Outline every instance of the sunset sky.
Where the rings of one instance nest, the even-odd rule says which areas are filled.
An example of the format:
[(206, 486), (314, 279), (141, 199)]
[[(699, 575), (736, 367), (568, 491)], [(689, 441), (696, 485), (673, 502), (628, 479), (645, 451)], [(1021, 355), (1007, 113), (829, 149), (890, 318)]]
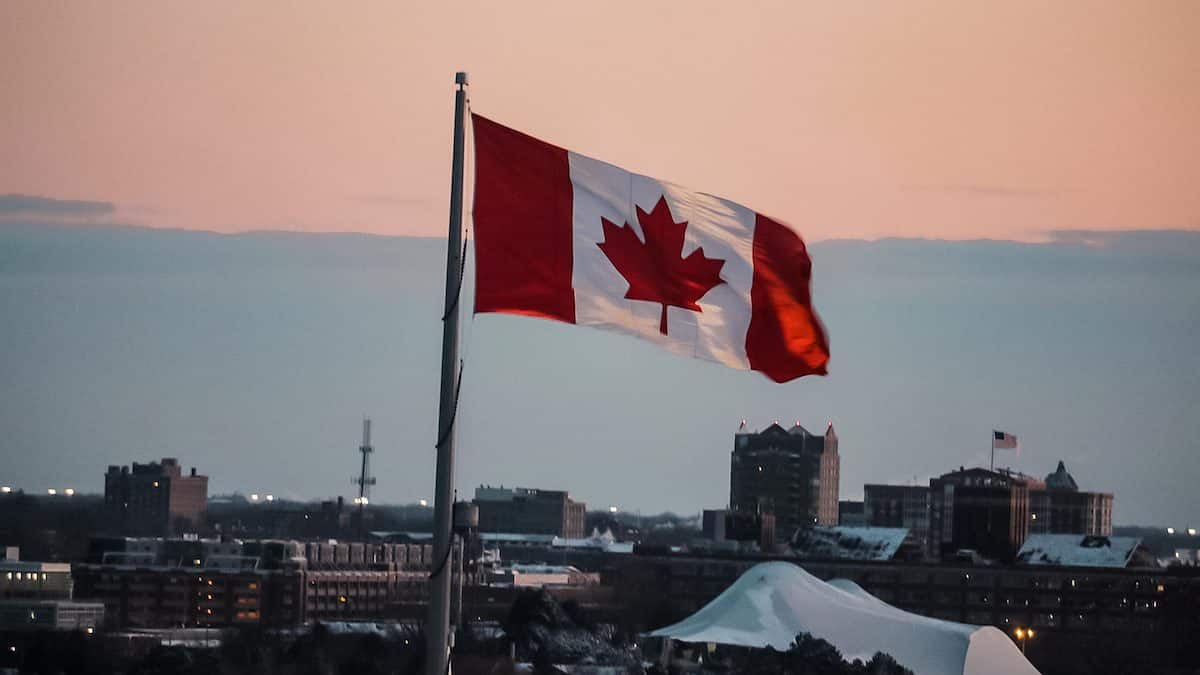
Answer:
[[(733, 199), (790, 223), (813, 244), (813, 296), (831, 340), (830, 376), (777, 385), (760, 376), (667, 355), (647, 343), (529, 319), (488, 315), (464, 321), (459, 494), (485, 482), (567, 489), (594, 506), (691, 512), (725, 503), (732, 432), (743, 417), (759, 428), (775, 418), (819, 431), (834, 420), (841, 439), (842, 497), (859, 498), (864, 482), (919, 482), (961, 465), (986, 465), (992, 428), (1018, 434), (1023, 450), (1000, 461), (1042, 477), (1064, 459), (1082, 487), (1115, 492), (1117, 523), (1200, 524), (1200, 351), (1200, 1), (673, 3), (63, 2), (6, 0), (0, 11), (0, 483), (37, 491), (57, 486), (97, 492), (105, 465), (174, 455), (212, 475), (212, 493), (267, 491), (297, 499), (349, 493), (361, 416), (375, 421), (380, 501), (431, 498), (445, 254), (446, 233), (455, 70), (469, 71), (474, 110), (559, 145), (658, 178)], [(220, 234), (179, 230), (333, 232), (338, 235)]]
[(77, 219), (228, 232), (263, 229), (437, 235), (445, 229), (454, 71), (470, 71), (473, 108), (550, 141), (644, 173), (738, 200), (789, 221), (810, 239), (899, 237), (1042, 239), (1054, 230), (1200, 229), (1200, 2), (879, 3), (644, 3), (360, 3), (4, 2), (0, 9), (0, 193), (112, 203), (112, 210), (84, 211)]

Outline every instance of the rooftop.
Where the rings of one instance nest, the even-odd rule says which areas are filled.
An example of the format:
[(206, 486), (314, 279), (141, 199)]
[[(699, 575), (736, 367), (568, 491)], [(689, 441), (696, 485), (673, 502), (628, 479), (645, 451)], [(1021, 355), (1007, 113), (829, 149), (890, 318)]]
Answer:
[(792, 547), (801, 558), (886, 561), (894, 557), (909, 534), (908, 528), (858, 527), (834, 526), (836, 527), (815, 526), (798, 530), (793, 537)]
[(1031, 534), (1018, 552), (1017, 559), (1018, 563), (1030, 565), (1046, 565), (1123, 568), (1127, 566), (1142, 540), (1136, 537), (1110, 537), (1070, 534)]

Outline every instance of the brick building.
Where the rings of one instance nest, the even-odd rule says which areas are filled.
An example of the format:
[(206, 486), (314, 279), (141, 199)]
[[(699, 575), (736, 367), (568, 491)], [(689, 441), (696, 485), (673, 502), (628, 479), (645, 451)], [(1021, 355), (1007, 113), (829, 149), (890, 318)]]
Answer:
[(838, 491), (839, 469), (838, 438), (831, 423), (823, 435), (814, 435), (797, 423), (788, 431), (775, 422), (761, 432), (751, 432), (743, 422), (734, 438), (730, 475), (730, 508), (736, 512), (773, 514), (780, 539), (788, 539), (797, 528), (811, 524), (836, 525), (838, 521)]
[(381, 618), (394, 602), (424, 600), (433, 556), (429, 544), (306, 542), (270, 540), (258, 541), (222, 540), (101, 539), (94, 542), (89, 562), (76, 565), (73, 571), (77, 597), (104, 602), (108, 625), (119, 628), (210, 627), (247, 625), (294, 626), (310, 620)]
[(202, 527), (207, 504), (208, 476), (197, 475), (195, 467), (185, 476), (176, 458), (164, 458), (159, 462), (141, 464), (134, 462), (130, 467), (110, 465), (105, 475), (105, 508), (110, 524), (123, 534), (160, 536), (187, 531), (194, 531)]
[(1038, 534), (1077, 534), (1097, 536), (1111, 536), (1113, 497), (1111, 493), (1088, 492), (1080, 491), (1074, 479), (1060, 459), (1055, 472), (1046, 476), (1043, 487), (1030, 490), (1030, 506), (1031, 532)]
[(571, 500), (566, 491), (480, 486), (475, 491), (474, 505), (478, 507), (478, 528), (480, 532), (554, 535), (566, 538), (579, 538), (585, 535), (586, 504)]

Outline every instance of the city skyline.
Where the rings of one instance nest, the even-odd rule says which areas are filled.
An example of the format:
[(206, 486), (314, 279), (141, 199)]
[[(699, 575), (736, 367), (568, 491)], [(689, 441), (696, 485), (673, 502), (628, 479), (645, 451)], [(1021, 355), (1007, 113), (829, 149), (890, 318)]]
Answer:
[[(1196, 410), (1200, 371), (1190, 337), (1200, 331), (1200, 234), (1136, 233), (1048, 244), (931, 241), (815, 242), (813, 290), (834, 345), (830, 376), (779, 386), (759, 376), (677, 358), (636, 341), (515, 317), (478, 316), (465, 322), (459, 494), (481, 483), (561, 488), (593, 506), (687, 513), (724, 506), (733, 433), (743, 417), (759, 428), (776, 419), (821, 431), (832, 420), (842, 440), (842, 495), (854, 498), (864, 483), (922, 482), (962, 465), (987, 466), (993, 428), (1019, 435), (1022, 455), (998, 451), (997, 463), (1043, 477), (1063, 458), (1083, 489), (1116, 493), (1115, 523), (1188, 525), (1200, 521), (1190, 489), (1198, 476)], [(432, 498), (438, 304), (445, 240), (351, 235), (258, 234), (235, 236), (179, 231), (37, 225), (0, 226), (0, 304), (14, 321), (0, 336), (2, 363), (0, 425), (7, 430), (0, 484), (98, 491), (105, 466), (172, 456), (212, 477), (211, 492), (272, 493), (280, 498), (317, 498), (353, 492), (362, 415), (374, 420), (374, 500), (392, 503)]]

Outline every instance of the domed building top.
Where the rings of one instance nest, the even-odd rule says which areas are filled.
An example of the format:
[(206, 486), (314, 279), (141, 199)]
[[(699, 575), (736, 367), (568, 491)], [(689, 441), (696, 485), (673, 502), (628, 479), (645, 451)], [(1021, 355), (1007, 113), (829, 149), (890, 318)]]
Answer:
[(1046, 476), (1045, 480), (1046, 488), (1061, 490), (1078, 491), (1077, 483), (1066, 469), (1064, 462), (1060, 459), (1056, 471)]

